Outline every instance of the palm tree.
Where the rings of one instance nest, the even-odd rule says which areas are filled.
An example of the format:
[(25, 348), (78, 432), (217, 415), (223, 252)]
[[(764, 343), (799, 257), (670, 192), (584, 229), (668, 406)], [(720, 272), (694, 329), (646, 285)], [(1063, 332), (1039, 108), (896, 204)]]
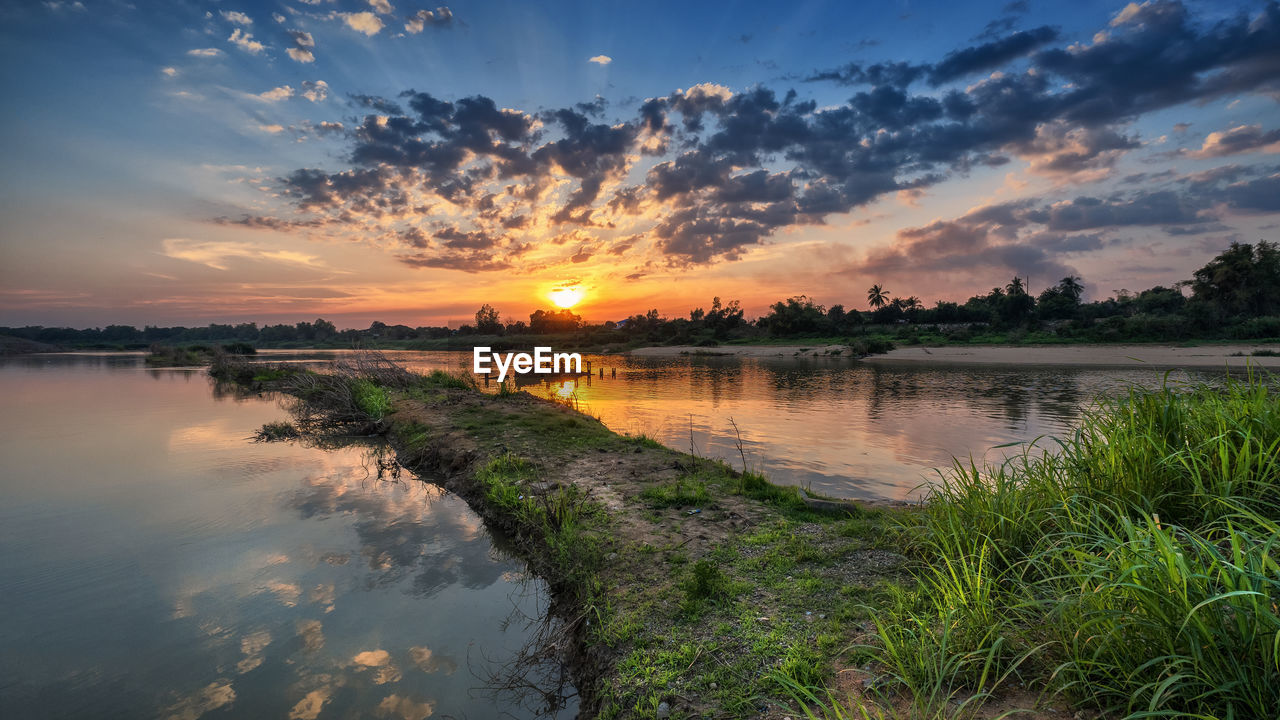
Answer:
[(889, 301), (888, 291), (880, 284), (874, 284), (868, 291), (867, 297), (870, 307), (874, 309), (878, 309), (885, 306)]
[(1079, 301), (1082, 295), (1084, 287), (1080, 281), (1080, 278), (1073, 276), (1069, 276), (1062, 279), (1059, 284), (1060, 290), (1074, 301)]
[(921, 309), (924, 307), (920, 299), (916, 296), (911, 296), (903, 301), (902, 306), (905, 311), (913, 311)]
[(1006, 287), (1006, 291), (1008, 295), (1013, 295), (1024, 294), (1025, 291), (1022, 280), (1020, 277), (1015, 276)]

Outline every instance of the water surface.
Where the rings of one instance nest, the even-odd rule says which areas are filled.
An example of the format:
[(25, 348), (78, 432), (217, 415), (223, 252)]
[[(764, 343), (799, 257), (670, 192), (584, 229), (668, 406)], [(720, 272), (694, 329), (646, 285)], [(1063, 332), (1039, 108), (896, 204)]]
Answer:
[[(1068, 434), (1077, 424), (1081, 410), (1099, 396), (1133, 385), (1147, 386), (1221, 378), (1222, 372), (1110, 367), (878, 364), (837, 357), (746, 358), (729, 356), (646, 357), (585, 355), (595, 373), (575, 380), (527, 376), (519, 385), (535, 394), (570, 401), (620, 432), (648, 435), (675, 449), (716, 457), (764, 472), (774, 481), (801, 485), (834, 497), (899, 500), (918, 498), (925, 483), (938, 478), (935, 469), (950, 467), (954, 458), (998, 461), (1021, 448), (1001, 446)], [(454, 352), (388, 353), (417, 370), (444, 369), (469, 372), (471, 354)], [(313, 360), (333, 357), (324, 353), (308, 355)], [(267, 354), (264, 359), (293, 356)]]
[(214, 393), (202, 370), (145, 370), (139, 356), (58, 356), (0, 359), (0, 598), (0, 717), (193, 718), (241, 717), (318, 718), (533, 717), (519, 699), (485, 690), (488, 679), (531, 638), (547, 602), (543, 585), (524, 576), (524, 565), (506, 556), (462, 500), (405, 474), (397, 480), (378, 473), (393, 467), (383, 449), (365, 442), (326, 450), (292, 444), (256, 444), (247, 440), (262, 423), (287, 417), (275, 401)]

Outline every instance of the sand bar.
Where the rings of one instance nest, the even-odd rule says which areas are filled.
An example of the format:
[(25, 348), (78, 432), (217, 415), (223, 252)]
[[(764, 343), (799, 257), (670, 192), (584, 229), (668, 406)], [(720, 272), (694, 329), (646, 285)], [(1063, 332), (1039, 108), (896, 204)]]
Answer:
[(1280, 357), (1259, 356), (1249, 357), (1254, 351), (1271, 349), (1280, 353), (1280, 347), (1273, 345), (1211, 345), (1192, 347), (1137, 344), (1118, 345), (1006, 346), (901, 347), (882, 355), (868, 357), (862, 361), (880, 364), (995, 364), (1030, 365), (1195, 367), (1199, 368), (1244, 367), (1248, 364), (1257, 367), (1280, 368)]

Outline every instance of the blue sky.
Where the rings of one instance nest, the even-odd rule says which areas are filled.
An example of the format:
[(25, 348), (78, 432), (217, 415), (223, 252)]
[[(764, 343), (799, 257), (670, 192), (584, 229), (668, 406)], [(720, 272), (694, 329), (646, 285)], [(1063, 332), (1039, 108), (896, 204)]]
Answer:
[(856, 306), (874, 281), (925, 300), (962, 299), (1020, 274), (1038, 285), (1079, 274), (1093, 297), (1177, 282), (1230, 242), (1274, 238), (1280, 121), (1280, 9), (1269, 3), (749, 3), (454, 3), (446, 7), (398, 2), (82, 2), (0, 3), (4, 154), (0, 280), (0, 324), (91, 324), (294, 320), (321, 314), (355, 326), (375, 318), (418, 325), (466, 316), (487, 299), (514, 316), (543, 305), (550, 288), (576, 284), (586, 291), (585, 314), (602, 318), (655, 307), (676, 315), (714, 295), (742, 299), (750, 311), (791, 293)]

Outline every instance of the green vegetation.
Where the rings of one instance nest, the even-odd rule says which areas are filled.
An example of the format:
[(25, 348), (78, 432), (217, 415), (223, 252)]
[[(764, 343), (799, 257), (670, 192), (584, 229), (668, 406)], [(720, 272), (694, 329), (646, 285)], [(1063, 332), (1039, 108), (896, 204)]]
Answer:
[[(1280, 406), (1261, 377), (1210, 387), (1167, 387), (1100, 399), (1072, 436), (994, 467), (959, 462), (936, 483), (917, 510), (816, 504), (797, 488), (775, 486), (761, 475), (663, 448), (647, 438), (619, 436), (588, 415), (520, 393), (488, 395), (449, 375), (418, 376), (372, 354), (336, 367), (331, 374), (291, 373), (265, 386), (298, 397), (298, 428), (389, 433), (404, 465), (445, 477), (551, 586), (564, 631), (551, 643), (574, 670), (586, 712), (603, 718), (644, 717), (739, 717), (771, 712), (815, 718), (952, 718), (1007, 708), (1099, 711), (1110, 717), (1262, 717), (1280, 703), (1280, 504)], [(834, 685), (836, 675), (855, 680), (854, 689)]]
[(376, 420), (381, 419), (391, 412), (391, 400), (387, 390), (368, 379), (359, 378), (351, 381), (351, 390), (355, 404), (363, 412), (372, 419)]
[(237, 356), (253, 355), (257, 352), (251, 345), (244, 343), (232, 343), (220, 346), (194, 345), (182, 346), (152, 345), (145, 361), (149, 367), (187, 367), (209, 365), (215, 357), (228, 355)]
[(896, 594), (888, 607), (875, 610), (876, 640), (869, 646), (889, 679), (910, 693), (918, 717), (947, 716), (957, 698), (976, 704), (1014, 679), (1116, 717), (1265, 717), (1280, 705), (1280, 530), (1276, 488), (1280, 480), (1280, 405), (1259, 378), (1218, 387), (1134, 389), (1121, 398), (1100, 400), (1076, 433), (1048, 455), (1026, 455), (994, 468), (959, 464), (933, 488), (923, 509), (905, 528), (915, 539), (920, 559), (915, 590)]

